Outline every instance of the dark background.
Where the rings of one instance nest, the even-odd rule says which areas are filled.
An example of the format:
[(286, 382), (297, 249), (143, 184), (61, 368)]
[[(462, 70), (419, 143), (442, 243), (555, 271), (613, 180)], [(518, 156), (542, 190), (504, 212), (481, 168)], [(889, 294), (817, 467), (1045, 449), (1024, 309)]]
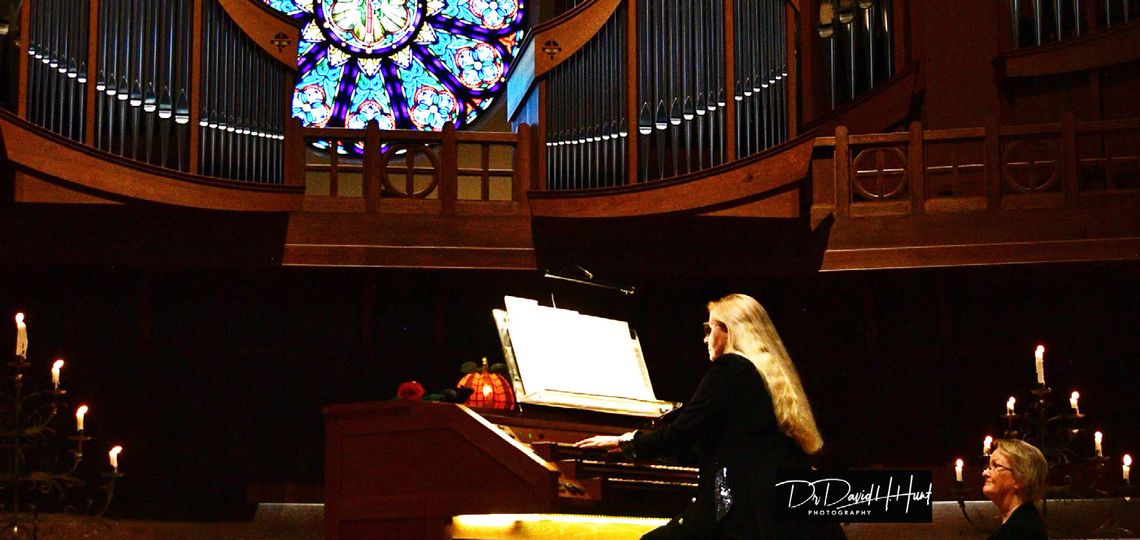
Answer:
[[(757, 278), (597, 276), (639, 288), (635, 296), (545, 280), (533, 272), (367, 270), (281, 268), (168, 270), (106, 267), (21, 267), (17, 259), (0, 271), (0, 346), (9, 351), (16, 335), (10, 314), (27, 312), (32, 384), (46, 384), (51, 361), (59, 355), (68, 360), (62, 377), (73, 404), (89, 403), (89, 467), (106, 469), (106, 448), (122, 443), (122, 479), (109, 515), (166, 519), (239, 519), (251, 512), (247, 485), (321, 484), (323, 463), (322, 404), (391, 399), (401, 381), (416, 379), (432, 392), (456, 383), (462, 362), (502, 358), (490, 312), (509, 293), (549, 302), (552, 292), (560, 307), (627, 320), (638, 330), (658, 398), (684, 401), (694, 389), (707, 363), (700, 327), (708, 300), (736, 291), (751, 293), (767, 306), (801, 374), (826, 441), (825, 466), (947, 469), (956, 456), (973, 457), (985, 435), (998, 432), (1008, 395), (1028, 406), (1034, 376), (1033, 347), (1044, 343), (1047, 381), (1056, 389), (1050, 400), (1066, 409), (1068, 393), (1078, 388), (1089, 428), (1105, 432), (1105, 452), (1113, 457), (1140, 449), (1140, 362), (1140, 266), (1136, 262), (834, 273)], [(75, 426), (69, 411), (58, 420), (65, 434)]]

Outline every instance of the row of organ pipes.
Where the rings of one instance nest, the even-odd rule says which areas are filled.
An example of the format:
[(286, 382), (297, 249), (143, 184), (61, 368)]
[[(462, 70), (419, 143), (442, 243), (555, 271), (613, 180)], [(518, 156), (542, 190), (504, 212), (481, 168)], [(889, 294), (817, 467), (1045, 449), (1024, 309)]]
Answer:
[[(637, 45), (637, 116), (628, 118), (626, 23), (629, 3), (624, 1), (596, 35), (575, 54), (555, 67), (547, 77), (547, 188), (559, 190), (604, 187), (631, 183), (624, 166), (628, 129), (638, 129), (637, 181), (649, 181), (697, 172), (728, 161), (726, 137), (735, 137), (737, 158), (755, 154), (785, 141), (788, 137), (786, 21), (784, 0), (733, 0), (734, 19), (735, 85), (731, 92), (725, 87), (724, 0), (641, 0), (636, 3)], [(738, 102), (735, 126), (726, 126), (725, 109), (729, 94)]]
[(1011, 41), (1015, 48), (1040, 45), (1050, 42), (1077, 38), (1091, 30), (1094, 24), (1098, 24), (1103, 28), (1127, 22), (1140, 15), (1140, 1), (1132, 0), (1009, 0), (1011, 16)]
[(827, 54), (829, 101), (833, 109), (864, 94), (893, 75), (892, 14), (894, 0), (823, 0), (820, 4), (818, 35), (824, 40)]
[[(214, 0), (98, 0), (97, 21), (87, 21), (91, 0), (27, 0), (24, 5), (31, 10), (29, 33), (28, 119), (61, 135), (134, 160), (183, 171), (190, 170), (190, 129), (197, 129), (196, 173), (251, 182), (281, 183), (284, 122), (289, 112), (287, 87), (293, 73), (252, 43)], [(625, 0), (589, 42), (547, 74), (546, 152), (548, 189), (586, 189), (668, 178), (704, 170), (776, 146), (788, 139), (788, 119), (787, 14), (784, 0), (732, 0), (734, 81), (725, 84), (725, 0)], [(827, 41), (832, 106), (857, 97), (893, 74), (891, 42), (892, 0), (824, 0), (820, 5), (820, 37)], [(192, 74), (194, 1), (201, 2), (201, 75)], [(637, 82), (628, 82), (628, 9), (635, 9)], [(637, 167), (628, 167), (630, 130), (638, 130)], [(197, 89), (199, 125), (190, 127), (190, 102)], [(735, 125), (726, 125), (726, 101), (736, 99)], [(95, 55), (88, 55), (88, 33), (97, 32)], [(637, 91), (635, 111), (628, 104), (629, 90)], [(94, 111), (86, 111), (89, 92), (95, 92)], [(728, 156), (729, 137), (736, 148), (735, 156)]]
[[(128, 159), (180, 171), (190, 171), (190, 130), (199, 129), (198, 173), (215, 177), (263, 183), (282, 183), (282, 144), (287, 109), (285, 86), (292, 78), (292, 72), (275, 61), (237, 29), (216, 0), (202, 0), (201, 77), (192, 77), (194, 0), (98, 0), (96, 24), (89, 20), (92, 0), (24, 0), (29, 10), (27, 120), (65, 137)], [(198, 126), (191, 126), (190, 104), (195, 87), (200, 90), (202, 109)], [(93, 29), (96, 34), (94, 63), (88, 67), (88, 40)], [(87, 112), (88, 92), (94, 92), (94, 114)]]

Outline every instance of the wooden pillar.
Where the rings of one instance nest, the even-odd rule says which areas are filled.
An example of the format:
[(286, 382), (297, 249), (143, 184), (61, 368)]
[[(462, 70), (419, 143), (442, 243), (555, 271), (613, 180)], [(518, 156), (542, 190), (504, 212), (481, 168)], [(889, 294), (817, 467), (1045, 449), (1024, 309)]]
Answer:
[(734, 4), (733, 0), (723, 0), (723, 11), (724, 15), (723, 26), (724, 68), (725, 103), (725, 120), (723, 125), (725, 145), (725, 161), (731, 161), (736, 159), (736, 112), (734, 88), (735, 72), (735, 45)]
[[(787, 74), (786, 80), (787, 90), (786, 94), (788, 139), (796, 138), (798, 125), (799, 96), (797, 56), (796, 29), (796, 11), (794, 6), (789, 3), (785, 5), (786, 56)], [(810, 37), (803, 40), (810, 41)]]
[(1002, 169), (1000, 143), (1000, 126), (996, 117), (990, 116), (987, 120), (984, 148), (986, 183), (987, 210), (993, 212), (1000, 210), (1001, 202)]
[(284, 138), (282, 142), (283, 180), (284, 185), (302, 186), (306, 185), (305, 172), (305, 150), (304, 129), (299, 118), (288, 117), (285, 122)]
[(203, 0), (193, 0), (191, 28), (191, 75), (187, 90), (189, 95), (188, 166), (188, 172), (192, 174), (198, 174), (200, 165), (199, 160), (200, 132), (199, 123), (201, 115), (201, 83), (203, 79), (202, 73), (203, 69), (201, 52), (203, 44), (203, 28), (202, 24)]
[(437, 172), (439, 179), (438, 187), (440, 199), (442, 203), (442, 210), (445, 215), (455, 214), (457, 195), (457, 170), (458, 164), (456, 131), (454, 125), (448, 121), (442, 131), (441, 156)]
[(93, 145), (95, 140), (96, 110), (96, 102), (98, 98), (98, 92), (95, 88), (96, 84), (94, 79), (98, 74), (98, 37), (101, 26), (99, 18), (101, 0), (89, 0), (88, 41), (88, 49), (86, 58), (87, 82), (85, 86), (84, 129), (83, 142), (88, 145)]
[(378, 121), (374, 119), (366, 124), (363, 163), (363, 191), (365, 213), (378, 213), (381, 191), (381, 139)]
[(909, 139), (907, 147), (908, 176), (912, 215), (924, 213), (925, 198), (925, 173), (922, 122), (914, 121), (909, 124)]
[(850, 165), (848, 141), (848, 128), (841, 125), (835, 128), (835, 143), (833, 160), (836, 200), (836, 214), (840, 217), (846, 217), (850, 215), (851, 198), (850, 193)]
[(17, 97), (17, 114), (22, 118), (27, 119), (28, 87), (29, 65), (31, 58), (28, 54), (31, 34), (30, 15), (36, 0), (24, 0), (20, 16), (20, 37), (18, 51), (18, 74)]
[(532, 143), (533, 139), (532, 128), (524, 123), (519, 125), (516, 135), (516, 144), (514, 154), (514, 161), (512, 183), (512, 197), (514, 201), (524, 201), (527, 187), (533, 185), (532, 156), (533, 152)]
[[(1078, 194), (1078, 183), (1079, 179), (1077, 141), (1075, 116), (1073, 112), (1068, 111), (1063, 114), (1060, 151), (1062, 188), (1064, 193), (1066, 205), (1071, 206), (1075, 205)], [(1108, 172), (1106, 160), (1106, 173)]]
[(648, 0), (628, 0), (626, 15), (626, 91), (625, 116), (628, 135), (625, 142), (626, 146), (626, 170), (627, 184), (633, 184), (638, 182), (639, 138), (638, 126), (639, 118), (638, 71), (639, 67), (638, 62), (639, 52), (638, 43), (637, 14), (639, 6), (639, 2)]
[(534, 163), (536, 179), (530, 188), (534, 190), (547, 190), (547, 162), (548, 158), (547, 145), (547, 134), (550, 120), (548, 116), (548, 105), (550, 97), (548, 87), (548, 74), (537, 82), (538, 107), (538, 126), (536, 132), (536, 146), (535, 151), (536, 159)]

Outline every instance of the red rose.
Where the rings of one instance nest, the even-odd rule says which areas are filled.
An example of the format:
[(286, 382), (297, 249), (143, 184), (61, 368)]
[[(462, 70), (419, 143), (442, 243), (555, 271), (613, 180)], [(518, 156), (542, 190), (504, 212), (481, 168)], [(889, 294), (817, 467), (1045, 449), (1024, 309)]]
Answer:
[(408, 381), (401, 384), (398, 389), (397, 395), (399, 399), (408, 400), (421, 400), (425, 393), (424, 388), (422, 385), (415, 381)]

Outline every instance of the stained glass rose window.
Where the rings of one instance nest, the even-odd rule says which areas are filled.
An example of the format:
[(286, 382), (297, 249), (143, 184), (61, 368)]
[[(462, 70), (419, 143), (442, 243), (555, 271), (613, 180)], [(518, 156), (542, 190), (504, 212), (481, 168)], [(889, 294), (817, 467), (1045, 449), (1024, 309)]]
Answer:
[(361, 128), (376, 120), (382, 129), (440, 130), (448, 122), (459, 128), (474, 122), (500, 91), (523, 34), (524, 6), (520, 0), (262, 0), (273, 8), (302, 21), (298, 53), (298, 76), (291, 112), (307, 127), (338, 127)]

